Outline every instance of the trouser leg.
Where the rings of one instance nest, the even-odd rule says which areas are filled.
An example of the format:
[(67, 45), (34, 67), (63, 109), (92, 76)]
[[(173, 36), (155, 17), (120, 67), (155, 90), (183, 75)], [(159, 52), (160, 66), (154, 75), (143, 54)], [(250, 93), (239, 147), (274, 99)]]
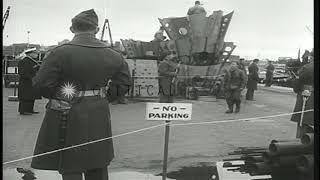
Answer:
[(35, 101), (33, 100), (28, 100), (30, 101), (26, 100), (23, 100), (19, 101), (19, 103), (18, 112), (22, 113), (27, 112), (33, 112), (34, 104)]
[(227, 109), (226, 113), (232, 113), (233, 111), (233, 103), (234, 105), (232, 93), (230, 90), (227, 90), (225, 94), (226, 98), (226, 102), (228, 106), (228, 111)]
[(233, 95), (234, 102), (236, 105), (236, 110), (235, 111), (236, 113), (240, 111), (241, 97), (240, 99), (241, 93), (241, 91), (239, 90), (235, 90), (235, 91)]
[(247, 89), (246, 98), (248, 100), (253, 100), (254, 93), (254, 89), (250, 88)]
[(65, 180), (82, 180), (82, 173), (80, 172), (78, 173), (70, 173), (62, 174), (62, 179)]
[(250, 96), (249, 98), (250, 95), (250, 93), (251, 89), (249, 88), (248, 88), (246, 94), (246, 100), (249, 100)]
[(107, 167), (103, 167), (105, 168), (100, 168), (88, 170), (84, 173), (85, 177), (85, 180), (108, 180), (108, 171)]
[(30, 102), (29, 100), (29, 111), (27, 112), (34, 112), (34, 104), (35, 100), (31, 100)]

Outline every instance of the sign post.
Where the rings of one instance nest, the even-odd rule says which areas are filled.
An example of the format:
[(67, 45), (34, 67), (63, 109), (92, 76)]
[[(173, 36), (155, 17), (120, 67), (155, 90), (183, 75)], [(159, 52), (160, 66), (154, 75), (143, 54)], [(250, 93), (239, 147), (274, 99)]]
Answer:
[(162, 180), (166, 180), (167, 172), (167, 171), (168, 149), (169, 145), (170, 122), (174, 120), (176, 121), (180, 121), (191, 120), (192, 110), (192, 104), (188, 103), (147, 103), (146, 114), (146, 119), (149, 120), (155, 120), (164, 121), (167, 123), (165, 127), (165, 137), (164, 148), (163, 167)]
[(164, 121), (167, 123), (165, 127), (165, 135), (164, 150), (163, 165), (163, 167), (162, 180), (166, 180), (167, 172), (167, 167), (168, 151), (169, 139), (170, 125), (170, 121)]

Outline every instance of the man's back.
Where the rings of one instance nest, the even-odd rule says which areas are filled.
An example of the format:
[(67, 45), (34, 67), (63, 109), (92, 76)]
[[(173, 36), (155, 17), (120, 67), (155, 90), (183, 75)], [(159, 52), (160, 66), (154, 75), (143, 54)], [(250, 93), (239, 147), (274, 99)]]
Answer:
[[(110, 115), (109, 108), (109, 103), (112, 99), (125, 94), (130, 84), (130, 76), (127, 65), (122, 56), (94, 38), (86, 35), (76, 35), (74, 39), (70, 42), (54, 49), (46, 58), (36, 77), (36, 85), (41, 88), (42, 96), (51, 99), (48, 104), (46, 115), (40, 130), (35, 151), (36, 154), (48, 151), (60, 146), (59, 141), (54, 137), (60, 137), (61, 127), (59, 127), (60, 119), (61, 115), (59, 107), (54, 105), (60, 102), (54, 99), (61, 99), (66, 100), (63, 95), (61, 87), (68, 83), (74, 86), (79, 92), (80, 98), (76, 96), (70, 104), (71, 108), (67, 114), (67, 133), (64, 137), (64, 145), (66, 147), (112, 136)], [(59, 154), (45, 160), (34, 158), (32, 164), (32, 168), (56, 170), (60, 168), (62, 172), (77, 171), (83, 172), (87, 169), (91, 169), (103, 167), (114, 158), (112, 139), (100, 143), (79, 148), (79, 150), (75, 152), (71, 150), (64, 152), (63, 160), (60, 167), (56, 167)], [(99, 89), (107, 85), (109, 78), (117, 86), (113, 94), (107, 98), (99, 95)], [(49, 133), (53, 138), (48, 138)]]
[[(70, 42), (53, 50), (45, 60), (43, 66), (40, 70), (38, 75), (41, 84), (44, 82), (51, 84), (52, 87), (57, 86), (57, 82), (61, 85), (66, 82), (73, 83), (78, 87), (78, 90), (87, 90), (98, 89), (106, 85), (109, 79), (114, 78), (117, 74), (122, 73), (126, 76), (130, 76), (128, 70), (126, 63), (120, 54), (108, 48), (103, 44), (92, 38), (92, 39), (82, 36), (76, 36), (73, 41)], [(122, 69), (126, 69), (125, 71), (121, 72)], [(50, 96), (54, 96), (52, 93)], [(130, 85), (129, 81), (127, 84)]]
[(190, 8), (189, 9), (187, 15), (199, 14), (203, 13), (207, 14), (206, 13), (205, 9), (201, 6), (200, 5), (196, 5)]

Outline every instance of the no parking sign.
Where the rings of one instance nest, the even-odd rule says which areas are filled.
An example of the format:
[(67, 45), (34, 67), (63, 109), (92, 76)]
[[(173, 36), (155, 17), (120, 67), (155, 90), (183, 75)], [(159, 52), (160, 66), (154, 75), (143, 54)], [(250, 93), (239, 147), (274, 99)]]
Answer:
[(163, 120), (167, 121), (178, 120), (191, 120), (192, 110), (192, 104), (190, 103), (147, 103), (146, 112), (146, 120)]
[(192, 104), (190, 103), (147, 103), (146, 110), (146, 115), (145, 119), (148, 120), (153, 120), (166, 121), (165, 132), (164, 152), (163, 163), (163, 167), (162, 180), (166, 180), (167, 172), (168, 147), (169, 141), (170, 121), (175, 120), (191, 120), (192, 110)]

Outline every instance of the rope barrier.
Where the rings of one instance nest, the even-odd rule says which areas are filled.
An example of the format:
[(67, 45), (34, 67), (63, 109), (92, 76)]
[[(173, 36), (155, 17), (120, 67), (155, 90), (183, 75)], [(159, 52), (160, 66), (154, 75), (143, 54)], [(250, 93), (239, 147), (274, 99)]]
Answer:
[(96, 143), (107, 140), (119, 137), (144, 131), (152, 129), (159, 127), (164, 126), (169, 123), (165, 123), (163, 124), (157, 125), (141, 129), (125, 133), (109, 137), (96, 140), (80, 144), (67, 147), (51, 151), (35, 155), (22, 158), (15, 160), (4, 162), (3, 165), (4, 165), (16, 162), (21, 161), (28, 159), (35, 158), (33, 157), (38, 157), (46, 155), (51, 154), (58, 152), (83, 146), (91, 144)]
[(197, 122), (199, 123), (186, 123), (172, 124), (172, 126), (177, 126), (194, 125), (211, 124), (223, 123), (228, 122), (235, 122), (246, 121), (250, 121), (260, 119), (270, 118), (284, 116), (290, 115), (297, 114), (304, 112), (310, 112), (315, 110), (311, 109), (309, 110), (296, 112), (290, 113), (285, 113), (276, 115), (264, 116), (260, 117), (246, 118), (233, 120), (233, 119), (217, 121)]
[(275, 115), (256, 117), (231, 120), (210, 121), (205, 122), (191, 123), (187, 123), (173, 124), (170, 122), (141, 129), (113, 136), (96, 140), (80, 144), (67, 147), (47, 152), (31, 156), (10, 161), (4, 162), (3, 161), (3, 165), (4, 165), (25, 160), (46, 155), (55, 153), (83, 146), (111, 139), (119, 137), (136, 133), (156, 128), (167, 125), (167, 124), (171, 124), (171, 126), (178, 126), (195, 125), (210, 124), (214, 124), (230, 122), (253, 121), (251, 120), (262, 119), (267, 118), (284, 116), (302, 113), (303, 112), (310, 112), (315, 110), (311, 109), (309, 110), (296, 112), (290, 113), (286, 113)]

